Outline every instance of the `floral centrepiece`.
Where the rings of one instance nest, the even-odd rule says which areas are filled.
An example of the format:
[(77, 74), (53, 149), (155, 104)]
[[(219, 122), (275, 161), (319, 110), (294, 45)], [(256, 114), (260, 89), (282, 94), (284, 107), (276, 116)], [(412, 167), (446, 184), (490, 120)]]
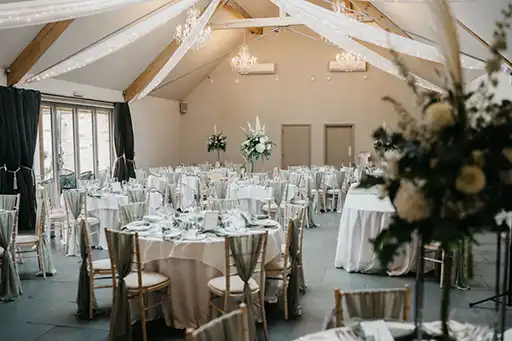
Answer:
[(214, 133), (208, 138), (207, 149), (208, 152), (217, 151), (221, 151), (225, 152), (226, 150), (227, 143), (226, 142), (227, 138), (228, 137), (223, 134), (222, 130), (218, 132), (216, 126), (214, 126)]
[[(390, 98), (384, 98), (394, 106), (399, 116), (398, 129), (392, 132), (380, 127), (373, 135), (401, 147), (394, 153), (382, 153), (386, 166), (382, 177), (369, 176), (359, 185), (363, 187), (380, 186), (382, 195), (389, 198), (396, 210), (387, 229), (383, 230), (373, 241), (375, 251), (383, 266), (390, 264), (403, 246), (418, 237), (422, 245), (437, 244), (445, 252), (453, 252), (465, 241), (475, 242), (474, 236), (478, 233), (487, 232), (499, 233), (508, 230), (508, 226), (498, 218), (503, 211), (512, 211), (512, 103), (508, 100), (495, 101), (489, 83), (496, 87), (497, 81), (496, 74), (500, 67), (500, 51), (506, 49), (505, 27), (511, 27), (503, 22), (497, 24), (496, 41), (492, 46), (493, 59), (487, 63), (488, 83), (483, 82), (473, 93), (464, 89), (456, 25), (446, 0), (429, 2), (437, 24), (440, 55), (444, 55), (446, 76), (445, 94), (422, 92), (417, 88), (414, 79), (400, 60), (396, 61), (405, 79), (415, 95), (422, 115), (411, 114), (399, 103)], [(451, 283), (444, 282), (441, 306), (443, 340), (450, 340), (447, 322)], [(512, 18), (512, 6), (503, 12), (506, 19)], [(450, 282), (451, 267), (447, 267), (444, 276)]]
[(256, 160), (262, 159), (262, 160), (270, 158), (272, 150), (275, 145), (270, 138), (266, 133), (265, 129), (265, 125), (261, 125), (258, 117), (256, 117), (256, 122), (254, 127), (248, 122), (248, 129), (240, 128), (245, 132), (246, 140), (242, 143), (240, 148), (242, 156), (249, 162), (253, 163)]

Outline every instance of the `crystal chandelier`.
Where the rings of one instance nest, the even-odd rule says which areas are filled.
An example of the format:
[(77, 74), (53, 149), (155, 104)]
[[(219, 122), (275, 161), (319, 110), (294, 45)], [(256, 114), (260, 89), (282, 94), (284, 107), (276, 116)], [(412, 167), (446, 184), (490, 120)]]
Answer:
[(347, 71), (353, 71), (356, 69), (356, 65), (361, 59), (360, 57), (354, 54), (347, 52), (343, 51), (343, 52), (337, 54), (336, 57), (336, 62), (339, 67)]
[[(187, 18), (185, 24), (181, 25), (181, 24), (176, 27), (175, 38), (178, 44), (182, 44), (190, 34), (192, 30), (198, 22), (200, 17), (200, 11), (195, 7), (193, 6), (187, 10)], [(193, 46), (192, 46), (195, 51), (201, 48), (211, 39), (212, 31), (210, 25), (209, 27), (204, 28), (194, 41)]]
[(245, 35), (244, 38), (244, 43), (239, 47), (238, 54), (232, 58), (231, 63), (233, 70), (238, 72), (243, 75), (248, 74), (253, 68), (253, 67), (257, 62), (257, 58), (251, 55), (249, 51), (249, 46), (245, 42)]

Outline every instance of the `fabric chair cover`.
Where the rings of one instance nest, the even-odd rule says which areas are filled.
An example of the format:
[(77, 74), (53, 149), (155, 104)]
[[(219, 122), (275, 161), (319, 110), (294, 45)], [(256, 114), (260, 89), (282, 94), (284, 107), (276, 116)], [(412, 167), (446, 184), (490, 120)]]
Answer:
[(239, 310), (237, 310), (223, 315), (211, 321), (194, 331), (194, 341), (244, 341), (246, 340), (244, 336), (242, 327), (245, 322), (244, 319), (244, 314)]
[(208, 171), (210, 168), (210, 164), (199, 164), (200, 169), (203, 171)]
[(12, 250), (13, 238), (13, 232), (17, 211), (7, 210), (0, 212), (0, 245), (4, 250), (2, 257), (2, 264), (0, 274), (0, 300), (13, 300), (22, 295), (22, 289), (20, 280), (14, 264), (10, 250)]
[(177, 209), (179, 207), (178, 204), (178, 199), (177, 195), (176, 184), (168, 184), (167, 187), (168, 197), (168, 201), (174, 209)]
[(288, 286), (288, 292), (286, 293), (288, 298), (288, 310), (293, 314), (299, 315), (300, 307), (299, 303), (300, 299), (301, 277), (300, 270), (301, 272), (302, 267), (299, 267), (299, 225), (297, 219), (292, 219), (291, 224), (292, 228), (291, 229), (289, 239), (290, 237), (289, 250), (285, 250), (289, 253), (290, 265), (291, 267), (290, 272), (290, 276)]
[(225, 199), (227, 196), (229, 184), (229, 182), (224, 180), (218, 180), (220, 181), (215, 181), (212, 183), (213, 193), (214, 197), (218, 199)]
[(256, 333), (255, 326), (255, 314), (251, 290), (248, 282), (252, 277), (262, 250), (266, 234), (262, 233), (254, 234), (239, 236), (229, 239), (229, 245), (238, 275), (244, 283), (243, 292), (243, 302), (248, 306), (249, 324), (249, 330), (250, 340), (255, 340)]
[(322, 204), (320, 196), (320, 192), (325, 174), (324, 172), (316, 171), (312, 171), (311, 174), (313, 181), (313, 194), (314, 192), (313, 201), (313, 209), (315, 213), (319, 212)]
[(278, 167), (274, 167), (273, 169), (273, 173), (272, 178), (277, 180), (279, 177), (279, 169)]
[(373, 319), (396, 320), (401, 320), (406, 294), (405, 290), (390, 289), (390, 290), (373, 291), (354, 293), (346, 292), (343, 296), (345, 300), (347, 312), (350, 318)]
[(337, 199), (336, 206), (335, 206), (338, 211), (341, 212), (345, 196), (345, 192), (343, 190), (343, 185), (345, 181), (345, 177), (346, 173), (343, 171), (336, 171), (335, 174), (336, 187), (339, 191), (339, 193)]
[(313, 205), (314, 207), (314, 200), (311, 200), (310, 195), (313, 189), (313, 179), (305, 177), (304, 179), (305, 181), (304, 187), (306, 195), (306, 199), (308, 204), (308, 218), (307, 216), (308, 222), (308, 226), (315, 226), (315, 224), (313, 220), (314, 212)]
[(233, 164), (232, 166), (236, 173), (239, 174), (241, 173), (242, 169), (242, 164)]
[(109, 253), (117, 271), (118, 281), (116, 289), (115, 287), (110, 328), (109, 333), (109, 341), (132, 341), (130, 310), (126, 284), (124, 279), (131, 272), (133, 256), (133, 250), (135, 243), (135, 235), (126, 233), (115, 232), (107, 230)]
[[(275, 217), (277, 222), (281, 224), (283, 224), (283, 215), (281, 207), (283, 200), (286, 200), (288, 185), (286, 182), (280, 181), (275, 181), (271, 183), (273, 199), (276, 205), (276, 212)], [(269, 215), (270, 213), (270, 206), (269, 208)]]
[(280, 170), (279, 175), (280, 180), (284, 181), (288, 181), (289, 177), (289, 170)]
[(121, 226), (124, 226), (134, 221), (138, 221), (143, 219), (143, 218), (147, 213), (147, 202), (134, 202), (136, 203), (131, 203), (123, 205), (120, 205), (120, 216)]
[(69, 226), (70, 232), (68, 234), (70, 237), (66, 244), (67, 250), (66, 254), (69, 256), (74, 256), (79, 254), (80, 246), (80, 235), (79, 224), (78, 219), (80, 215), (86, 199), (86, 192), (82, 190), (74, 189), (66, 190), (63, 194), (67, 209), (69, 212), (67, 213), (72, 215), (73, 219), (71, 226)]
[(42, 226), (41, 233), (39, 239), (42, 244), (42, 248), (43, 264), (40, 264), (40, 273), (37, 275), (43, 275), (43, 270), (46, 275), (53, 275), (57, 272), (53, 264), (53, 260), (51, 251), (50, 236), (46, 232), (46, 213), (47, 207), (46, 200), (44, 200), (45, 191), (44, 187), (39, 187), (36, 191), (36, 203), (37, 207), (36, 218), (36, 229), (38, 226)]
[(214, 211), (225, 212), (228, 210), (232, 210), (238, 208), (238, 202), (237, 200), (227, 199), (215, 199), (213, 200), (212, 201), (212, 208)]
[[(298, 242), (297, 249), (299, 254), (300, 250), (300, 228), (304, 228), (304, 226), (300, 226), (302, 217), (303, 217), (305, 207), (301, 205), (287, 204), (285, 208), (284, 221), (288, 221), (292, 219), (294, 220), (295, 224), (294, 228), (297, 229), (296, 233), (298, 234), (297, 238), (297, 244)], [(300, 285), (299, 287), (301, 291), (306, 292), (306, 286), (303, 265), (299, 262), (297, 265), (300, 278)], [(300, 262), (300, 257), (296, 259)], [(295, 241), (292, 238), (291, 242)]]
[(145, 170), (141, 169), (137, 169), (135, 170), (136, 178), (139, 179), (147, 179), (147, 172)]
[(15, 207), (18, 196), (16, 195), (8, 195), (2, 194), (4, 195), (0, 195), (0, 209), (7, 210), (15, 210)]
[[(90, 279), (88, 271), (88, 249), (86, 244), (85, 237), (84, 233), (87, 233), (86, 220), (81, 218), (79, 225), (80, 225), (80, 231), (82, 231), (80, 241), (80, 249), (81, 263), (79, 271), (78, 285), (77, 296), (77, 310), (76, 315), (83, 319), (89, 319), (89, 305), (91, 292), (90, 291)], [(94, 307), (96, 311), (97, 306), (96, 299), (94, 301)]]
[(145, 202), (147, 199), (147, 190), (145, 189), (128, 189), (127, 191), (129, 202), (133, 203), (138, 202)]

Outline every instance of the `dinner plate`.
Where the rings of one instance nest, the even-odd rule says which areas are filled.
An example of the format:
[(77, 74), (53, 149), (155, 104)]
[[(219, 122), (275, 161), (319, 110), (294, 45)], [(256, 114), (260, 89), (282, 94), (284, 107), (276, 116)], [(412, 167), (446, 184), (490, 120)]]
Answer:
[(152, 228), (151, 227), (150, 225), (144, 225), (144, 222), (133, 222), (131, 223), (130, 223), (125, 226), (126, 228), (127, 229), (131, 231), (146, 231)]
[(143, 220), (152, 223), (156, 223), (161, 221), (164, 219), (160, 216), (156, 215), (148, 215), (143, 217)]

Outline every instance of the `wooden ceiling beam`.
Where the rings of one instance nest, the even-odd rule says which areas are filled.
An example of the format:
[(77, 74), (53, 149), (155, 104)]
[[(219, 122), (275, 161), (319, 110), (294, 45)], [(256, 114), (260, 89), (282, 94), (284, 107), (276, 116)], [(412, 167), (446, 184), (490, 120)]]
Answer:
[[(460, 20), (456, 19), (457, 24), (465, 31), (470, 34), (473, 38), (477, 40), (484, 46), (491, 51), (492, 47), (489, 43), (488, 43), (476, 33), (472, 30), (466, 25), (462, 22)], [(512, 62), (507, 58), (500, 52), (498, 50), (498, 53), (502, 59), (505, 64), (510, 68), (512, 68)]]
[[(250, 19), (252, 18), (250, 14), (234, 0), (230, 0), (224, 4), (224, 8), (226, 9), (239, 19)], [(250, 27), (252, 28), (248, 28), (251, 33), (258, 35), (262, 35), (263, 33), (263, 28), (259, 27)]]
[(34, 38), (22, 51), (8, 68), (7, 81), (7, 85), (10, 86), (17, 84), (24, 77), (40, 58), (66, 30), (73, 21), (73, 19), (46, 24), (38, 33)]
[(123, 94), (125, 102), (128, 102), (135, 98), (152, 80), (159, 72), (169, 60), (179, 46), (176, 40), (173, 40), (146, 68), (124, 91)]
[(390, 32), (407, 38), (412, 38), (404, 31), (389, 18), (370, 2), (366, 1), (356, 0), (349, 0), (354, 5), (356, 10), (364, 13), (373, 19), (376, 24), (383, 29)]

